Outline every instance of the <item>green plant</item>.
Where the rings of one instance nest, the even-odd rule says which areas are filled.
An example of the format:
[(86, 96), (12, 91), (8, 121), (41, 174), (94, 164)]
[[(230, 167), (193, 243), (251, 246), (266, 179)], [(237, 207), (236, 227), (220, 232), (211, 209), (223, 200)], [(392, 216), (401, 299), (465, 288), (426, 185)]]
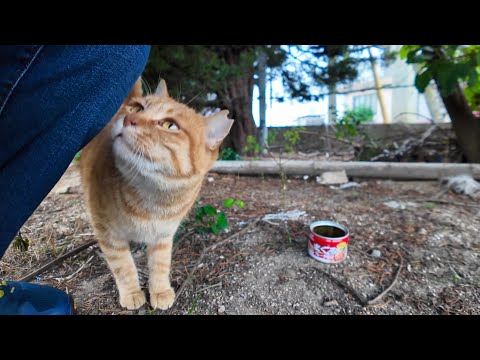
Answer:
[(410, 64), (414, 64), (417, 74), (415, 78), (415, 86), (420, 93), (425, 92), (430, 84), (435, 83), (450, 118), (459, 148), (468, 162), (476, 163), (480, 162), (480, 143), (478, 139), (480, 135), (480, 124), (474, 112), (480, 110), (480, 87), (479, 83), (480, 73), (480, 45), (404, 45), (400, 51), (400, 57)]
[(240, 156), (237, 152), (230, 148), (224, 148), (220, 153), (219, 158), (222, 160), (242, 160)]
[(226, 208), (230, 208), (234, 206), (235, 205), (241, 208), (243, 208), (245, 205), (243, 201), (241, 200), (235, 200), (232, 198), (228, 198), (224, 201), (223, 206)]
[[(228, 229), (228, 223), (227, 218), (225, 212), (221, 211), (210, 205), (205, 205), (196, 208), (195, 213), (195, 222), (197, 225), (195, 231), (201, 233), (212, 233), (217, 234), (224, 230)], [(235, 206), (242, 208), (245, 206), (244, 202), (240, 200), (236, 200), (232, 198), (228, 198), (223, 202), (223, 207), (227, 208), (231, 208)]]
[(423, 204), (424, 208), (425, 208), (430, 210), (435, 208), (435, 204), (430, 202), (426, 202)]
[(21, 232), (19, 231), (13, 242), (13, 247), (21, 252), (25, 252), (27, 251), (30, 244), (30, 242), (28, 238), (22, 236)]
[(298, 127), (287, 130), (283, 135), (283, 136), (287, 143), (284, 147), (284, 148), (288, 153), (292, 153), (294, 150), (294, 148), (297, 143), (300, 139), (301, 138), (300, 133), (300, 131), (304, 131), (307, 130), (303, 127)]
[(78, 151), (74, 157), (74, 160), (78, 161), (80, 160), (81, 152), (80, 150), (79, 153)]
[(273, 144), (276, 140), (278, 136), (278, 131), (275, 129), (268, 129), (267, 138), (267, 142), (268, 146), (272, 146)]
[(247, 153), (252, 154), (255, 156), (257, 156), (261, 151), (261, 147), (257, 140), (255, 136), (248, 135), (246, 139), (246, 144), (247, 144), (244, 149), (244, 152)]
[(201, 206), (196, 208), (195, 215), (195, 222), (199, 225), (194, 231), (201, 233), (205, 233), (210, 232), (216, 234), (220, 233), (220, 231), (228, 228), (228, 224), (225, 213), (216, 209), (216, 208), (210, 205)]
[(336, 122), (336, 137), (340, 139), (355, 137), (359, 134), (359, 127), (364, 123), (372, 121), (374, 113), (373, 113), (372, 109), (365, 107), (359, 107), (352, 110), (346, 111), (344, 115)]

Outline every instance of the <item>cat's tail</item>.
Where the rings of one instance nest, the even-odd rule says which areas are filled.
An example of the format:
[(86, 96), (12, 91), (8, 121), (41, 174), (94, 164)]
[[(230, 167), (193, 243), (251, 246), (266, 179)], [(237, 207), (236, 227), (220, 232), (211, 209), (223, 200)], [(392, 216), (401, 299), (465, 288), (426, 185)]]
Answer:
[(124, 101), (123, 104), (127, 104), (132, 98), (136, 97), (140, 97), (143, 95), (142, 84), (142, 79), (140, 76), (137, 81), (136, 81), (127, 97)]

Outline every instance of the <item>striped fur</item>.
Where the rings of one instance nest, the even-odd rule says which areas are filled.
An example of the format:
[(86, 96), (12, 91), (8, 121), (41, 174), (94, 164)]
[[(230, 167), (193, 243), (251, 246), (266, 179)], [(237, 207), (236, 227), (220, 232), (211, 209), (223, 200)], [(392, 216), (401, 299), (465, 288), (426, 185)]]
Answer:
[[(162, 80), (163, 93), (142, 97), (140, 79), (132, 89), (128, 97), (106, 127), (82, 150), (80, 164), (86, 207), (98, 242), (117, 284), (121, 305), (129, 309), (137, 309), (145, 303), (146, 299), (140, 287), (136, 268), (129, 249), (130, 241), (147, 243), (150, 303), (153, 308), (166, 309), (173, 304), (175, 296), (169, 280), (173, 236), (182, 220), (192, 207), (200, 191), (203, 178), (210, 169), (218, 156), (218, 149), (222, 140), (227, 134), (233, 121), (226, 117), (226, 113), (208, 118), (203, 117), (192, 109), (171, 99)], [(179, 130), (163, 127), (174, 122)]]

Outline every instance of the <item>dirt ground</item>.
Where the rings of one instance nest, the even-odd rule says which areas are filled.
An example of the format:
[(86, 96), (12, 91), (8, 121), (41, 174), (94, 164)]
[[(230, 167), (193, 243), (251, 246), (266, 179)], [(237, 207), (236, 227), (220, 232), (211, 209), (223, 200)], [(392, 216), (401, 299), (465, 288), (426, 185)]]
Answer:
[[(113, 278), (97, 246), (93, 246), (43, 272), (32, 281), (47, 284), (71, 293), (76, 301), (79, 314), (220, 314), (224, 315), (243, 314), (480, 314), (480, 241), (477, 237), (480, 230), (479, 204), (464, 196), (448, 193), (438, 196), (440, 189), (438, 182), (358, 181), (361, 186), (343, 190), (317, 184), (314, 178), (289, 178), (285, 185), (278, 177), (251, 177), (211, 174), (204, 184), (199, 201), (200, 205), (209, 204), (220, 208), (227, 197), (245, 201), (244, 209), (225, 209), (230, 225), (229, 232), (216, 236), (192, 232), (193, 217), (189, 218), (179, 232), (174, 252), (171, 277), (173, 286), (178, 290), (188, 278), (174, 306), (168, 311), (154, 311), (147, 305), (136, 311), (128, 311), (120, 307)], [(59, 256), (94, 238), (85, 214), (77, 166), (73, 163), (60, 181), (22, 228), (22, 237), (30, 242), (28, 250), (22, 251), (12, 244), (0, 264), (0, 278), (17, 280)], [(323, 264), (311, 258), (306, 251), (308, 224), (319, 219), (335, 220), (349, 228), (351, 236), (346, 260), (338, 264)], [(303, 210), (306, 214), (294, 221), (264, 221), (262, 216), (289, 210)], [(136, 246), (133, 250), (142, 285), (146, 290), (147, 272), (144, 246)], [(389, 290), (374, 304), (366, 304), (385, 290)], [(219, 243), (248, 226), (247, 230), (228, 241)], [(375, 248), (382, 255), (377, 258), (370, 255)]]

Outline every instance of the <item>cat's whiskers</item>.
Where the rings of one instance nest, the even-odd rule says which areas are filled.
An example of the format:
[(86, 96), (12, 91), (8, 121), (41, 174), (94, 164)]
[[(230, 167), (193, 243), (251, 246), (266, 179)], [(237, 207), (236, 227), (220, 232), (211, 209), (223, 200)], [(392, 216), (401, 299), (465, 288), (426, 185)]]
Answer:
[(186, 103), (187, 106), (189, 104), (199, 96), (200, 96), (200, 94), (205, 90), (201, 90), (198, 94), (194, 96), (191, 100)]
[(141, 79), (142, 83), (145, 87), (146, 93), (147, 96), (152, 94), (152, 90), (147, 81), (142, 77)]
[(142, 164), (143, 160), (142, 158), (142, 154), (141, 145), (137, 145), (134, 155), (134, 160), (133, 162), (135, 166), (134, 167), (135, 171), (134, 176), (132, 180), (135, 184), (138, 177), (139, 178), (142, 174), (142, 168), (143, 170)]

